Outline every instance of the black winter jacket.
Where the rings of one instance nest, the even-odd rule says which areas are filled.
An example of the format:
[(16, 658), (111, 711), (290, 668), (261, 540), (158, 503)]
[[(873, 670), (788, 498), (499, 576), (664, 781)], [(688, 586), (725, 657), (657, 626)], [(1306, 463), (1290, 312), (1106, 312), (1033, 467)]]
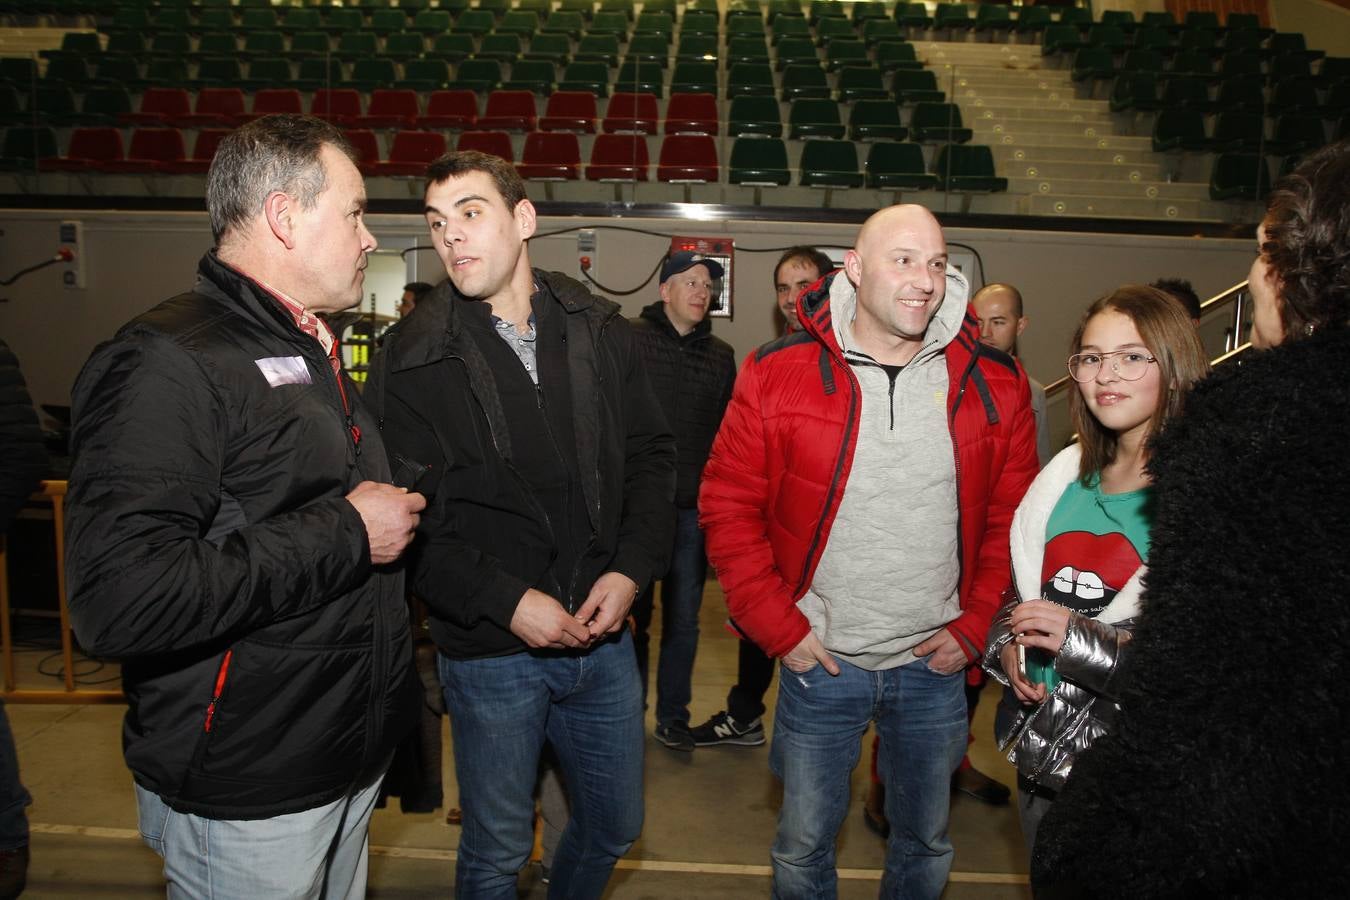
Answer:
[[(468, 317), (490, 317), (488, 304), (463, 298), (447, 280), (417, 304), (413, 314), (388, 333), (367, 394), (382, 410), (382, 425), (389, 450), (412, 467), (430, 467), (417, 488), (428, 496), (413, 565), (413, 587), (432, 610), (431, 634), (441, 651), (453, 658), (498, 657), (527, 649), (508, 627), (524, 591), (533, 587), (557, 596), (549, 572), (556, 549), (551, 524), (513, 461), (511, 435), (493, 375), (476, 340), (501, 340), (487, 328), (471, 328)], [(674, 442), (652, 392), (628, 324), (615, 303), (590, 294), (583, 285), (563, 275), (535, 269), (534, 276), (564, 327), (540, 326), (537, 353), (553, 352), (544, 343), (561, 341), (565, 355), (577, 461), (591, 534), (570, 537), (581, 551), (571, 594), (583, 596), (598, 575), (615, 570), (635, 580), (640, 590), (667, 567), (673, 538)]]
[(1031, 875), (1037, 898), (1321, 898), (1345, 896), (1350, 883), (1350, 785), (1342, 768), (1350, 757), (1350, 695), (1343, 682), (1350, 665), (1350, 483), (1345, 464), (1350, 402), (1341, 374), (1350, 369), (1350, 329), (1342, 327), (1299, 338), (1216, 372), (1189, 394), (1186, 411), (1159, 435), (1151, 461), (1156, 506), (1145, 594), (1121, 688), (1118, 728), (1083, 755), (1039, 829)]
[(261, 288), (221, 263), (212, 252), (200, 263), (196, 287), (134, 319), (93, 353), (74, 386), (73, 468), (68, 499), (67, 566), (72, 619), (78, 639), (90, 654), (120, 658), (129, 707), (124, 726), (124, 753), (137, 782), (178, 810), (216, 818), (255, 819), (301, 811), (334, 801), (386, 759), (415, 719), (421, 692), (411, 662), (410, 634), (401, 572), (372, 567), (363, 520), (344, 496), (363, 480), (389, 481), (389, 469), (377, 428), (344, 373), (343, 382), (361, 438), (358, 446), (345, 416), (339, 384), (324, 353)]
[(677, 451), (676, 507), (696, 509), (702, 471), (731, 395), (736, 375), (736, 358), (731, 345), (712, 334), (712, 324), (706, 317), (688, 334), (681, 336), (667, 317), (664, 302), (657, 301), (644, 308), (639, 318), (631, 321), (652, 386), (675, 436)]
[(45, 474), (48, 460), (34, 408), (16, 358), (7, 345), (0, 339), (0, 536), (8, 529), (14, 517)]

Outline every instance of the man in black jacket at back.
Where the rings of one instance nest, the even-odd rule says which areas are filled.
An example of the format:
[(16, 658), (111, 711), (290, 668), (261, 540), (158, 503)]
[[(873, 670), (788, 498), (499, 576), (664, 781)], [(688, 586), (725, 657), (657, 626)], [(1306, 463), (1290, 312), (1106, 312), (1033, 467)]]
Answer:
[(530, 268), (527, 241), (535, 231), (535, 211), (513, 166), (493, 155), (459, 151), (431, 163), (424, 200), (431, 241), (449, 276), (388, 334), (369, 391), (381, 408), (389, 448), (425, 471), (418, 485), (430, 498), (413, 565), (413, 589), (428, 603), (451, 724), (464, 827), (458, 849), (456, 896), (515, 898), (516, 879), (533, 846), (533, 789), (543, 742), (554, 746), (573, 813), (552, 861), (550, 896), (600, 897), (615, 863), (639, 836), (643, 815), (641, 694), (626, 617), (637, 592), (667, 565), (673, 530), (674, 444), (642, 366), (641, 353), (618, 306), (559, 273)]
[(415, 720), (422, 692), (414, 674), (402, 574), (390, 567), (410, 540), (424, 499), (394, 485), (380, 435), (340, 363), (335, 337), (315, 314), (337, 312), (360, 301), (367, 253), (377, 244), (364, 225), (365, 191), (350, 146), (334, 126), (303, 116), (270, 116), (244, 126), (223, 140), (208, 175), (207, 203), (217, 247), (202, 258), (194, 288), (136, 317), (94, 352), (74, 386), (73, 466), (67, 508), (67, 569), (73, 627), (86, 651), (120, 659), (128, 706), (123, 750), (135, 780), (141, 835), (164, 859), (170, 897), (360, 897), (365, 894), (367, 825), (391, 751)]
[[(689, 726), (692, 673), (699, 635), (698, 621), (707, 569), (703, 535), (698, 523), (698, 489), (703, 469), (734, 386), (736, 365), (733, 347), (713, 335), (708, 315), (723, 268), (718, 262), (688, 251), (671, 254), (661, 269), (660, 300), (645, 307), (632, 326), (656, 394), (675, 436), (678, 454), (675, 540), (669, 570), (661, 580), (662, 629), (657, 678), (656, 739), (674, 750), (693, 751), (695, 744)], [(654, 609), (654, 591), (650, 585), (634, 603), (635, 645), (645, 700), (648, 668), (648, 630)]]

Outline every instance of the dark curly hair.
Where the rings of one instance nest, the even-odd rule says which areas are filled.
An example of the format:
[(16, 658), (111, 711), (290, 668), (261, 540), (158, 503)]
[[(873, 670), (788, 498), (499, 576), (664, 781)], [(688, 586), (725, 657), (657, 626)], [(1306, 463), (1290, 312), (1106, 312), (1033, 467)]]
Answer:
[(1350, 140), (1343, 140), (1319, 150), (1302, 162), (1294, 172), (1278, 181), (1268, 199), (1264, 223), (1265, 237), (1260, 249), (1279, 286), (1280, 314), (1286, 336), (1300, 338), (1315, 329), (1350, 325)]

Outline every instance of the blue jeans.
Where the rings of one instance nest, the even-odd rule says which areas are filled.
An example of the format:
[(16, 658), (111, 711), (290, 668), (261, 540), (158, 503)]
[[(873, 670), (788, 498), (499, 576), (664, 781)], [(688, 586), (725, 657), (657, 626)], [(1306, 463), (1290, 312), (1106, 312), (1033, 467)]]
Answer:
[(550, 871), (549, 897), (599, 898), (616, 862), (640, 835), (643, 818), (643, 743), (641, 697), (630, 635), (625, 631), (584, 653), (540, 651), (493, 658), (460, 660), (439, 656), (439, 668), (451, 724), (463, 822), (455, 879), (456, 896), (463, 898), (515, 898), (517, 877), (533, 846), (533, 795), (542, 745), (547, 738), (557, 755), (572, 814), (559, 842)]
[(172, 810), (158, 795), (136, 784), (139, 826), (143, 841), (163, 858), (168, 900), (210, 897), (219, 900), (266, 898), (273, 900), (358, 900), (365, 896), (368, 870), (368, 828), (382, 777), (333, 803), (296, 813), (256, 820), (211, 819)]
[[(707, 571), (704, 536), (698, 524), (698, 511), (694, 508), (678, 508), (675, 539), (669, 572), (661, 581), (662, 630), (657, 675), (656, 721), (661, 725), (688, 724), (690, 718), (691, 680), (699, 636), (699, 617)], [(633, 612), (637, 625), (635, 644), (645, 707), (648, 666), (648, 631), (653, 614), (654, 586), (649, 586), (634, 604)]]
[(31, 796), (20, 781), (17, 751), (3, 702), (0, 700), (0, 851), (14, 850), (29, 845), (29, 831), (25, 808), (31, 804)]
[(770, 766), (783, 783), (784, 795), (772, 857), (774, 897), (789, 900), (836, 898), (835, 842), (850, 801), (850, 775), (859, 760), (861, 738), (872, 721), (880, 739), (879, 773), (885, 785), (886, 815), (891, 827), (880, 895), (887, 898), (938, 898), (945, 885), (954, 853), (948, 835), (951, 777), (965, 751), (968, 731), (962, 673), (941, 676), (922, 660), (884, 671), (867, 671), (838, 659), (841, 675), (832, 677), (820, 665), (801, 675), (781, 666)]

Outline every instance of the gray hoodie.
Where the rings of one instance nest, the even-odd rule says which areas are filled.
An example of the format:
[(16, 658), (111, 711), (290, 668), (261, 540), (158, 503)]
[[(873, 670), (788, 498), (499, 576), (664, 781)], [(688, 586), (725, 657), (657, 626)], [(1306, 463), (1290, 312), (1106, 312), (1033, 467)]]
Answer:
[(851, 470), (830, 535), (808, 592), (796, 604), (826, 648), (849, 663), (870, 670), (888, 669), (914, 661), (913, 648), (959, 616), (959, 539), (955, 452), (947, 418), (949, 378), (944, 355), (945, 346), (958, 335), (967, 307), (968, 285), (958, 271), (948, 270), (944, 300), (929, 325), (922, 350), (895, 378), (893, 391), (887, 372), (861, 355), (851, 333), (857, 305), (855, 289), (841, 272), (831, 283), (832, 328), (861, 387), (860, 425)]

